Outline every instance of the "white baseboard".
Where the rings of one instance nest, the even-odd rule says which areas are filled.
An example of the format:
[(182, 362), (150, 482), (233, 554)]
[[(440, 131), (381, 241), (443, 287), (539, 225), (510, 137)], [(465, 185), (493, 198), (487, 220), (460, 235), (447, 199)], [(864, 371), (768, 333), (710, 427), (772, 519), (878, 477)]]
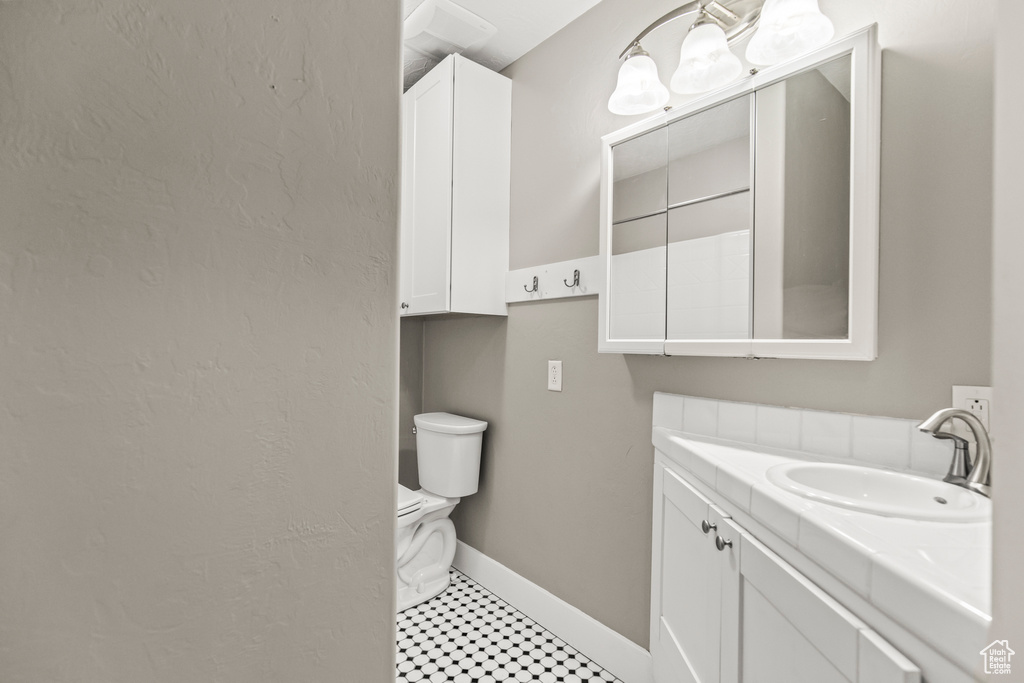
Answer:
[(458, 540), (454, 567), (550, 631), (626, 683), (653, 683), (651, 653), (569, 604), (468, 545)]

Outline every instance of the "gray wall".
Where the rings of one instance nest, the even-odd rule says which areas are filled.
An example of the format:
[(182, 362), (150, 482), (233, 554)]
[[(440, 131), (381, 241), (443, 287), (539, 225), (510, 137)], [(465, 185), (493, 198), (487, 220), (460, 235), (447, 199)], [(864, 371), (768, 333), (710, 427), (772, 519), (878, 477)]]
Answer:
[[(873, 362), (847, 362), (646, 357), (597, 354), (597, 303), (593, 298), (513, 305), (507, 320), (483, 318), (431, 319), (424, 324), (423, 410), (452, 410), (488, 420), (481, 491), (463, 501), (453, 515), (461, 539), (642, 645), (648, 643), (651, 483), (651, 395), (657, 390), (727, 399), (910, 418), (923, 417), (949, 404), (951, 384), (990, 384), (993, 3), (977, 0), (899, 2), (821, 0), (841, 36), (877, 20), (883, 57), (880, 320), (879, 359)], [(633, 121), (607, 113), (606, 102), (615, 82), (618, 52), (650, 21), (678, 5), (674, 0), (606, 0), (505, 70), (514, 81), (511, 268), (518, 268), (598, 254), (599, 137)], [(664, 28), (646, 48), (660, 60), (669, 79), (679, 35)], [(564, 361), (564, 392), (545, 391), (546, 360)]]
[(399, 96), (398, 7), (395, 3), (247, 0), (149, 2), (44, 0), (0, 3), (0, 679), (8, 683), (47, 681), (390, 681), (394, 677), (393, 540), (398, 328), (394, 318)]
[(400, 319), (400, 355), (399, 370), (401, 379), (399, 401), (399, 483), (413, 490), (417, 490), (419, 486), (416, 458), (416, 447), (415, 436), (412, 431), (414, 415), (422, 413), (423, 319), (419, 317), (405, 317)]

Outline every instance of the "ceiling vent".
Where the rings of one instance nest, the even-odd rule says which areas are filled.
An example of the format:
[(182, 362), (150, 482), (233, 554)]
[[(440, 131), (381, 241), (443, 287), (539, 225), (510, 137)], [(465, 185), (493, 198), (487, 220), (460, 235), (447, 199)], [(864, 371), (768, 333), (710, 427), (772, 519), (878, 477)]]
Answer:
[(475, 14), (449, 0), (426, 0), (415, 8), (405, 20), (403, 29), (404, 43), (406, 47), (434, 60), (439, 61), (451, 53), (463, 53), (486, 42), (497, 32), (496, 27)]

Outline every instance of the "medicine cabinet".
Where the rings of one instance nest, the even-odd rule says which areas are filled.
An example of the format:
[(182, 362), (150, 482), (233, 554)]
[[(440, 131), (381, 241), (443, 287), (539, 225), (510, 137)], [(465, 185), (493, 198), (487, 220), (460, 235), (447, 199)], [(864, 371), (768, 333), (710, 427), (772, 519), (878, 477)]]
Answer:
[(761, 72), (716, 93), (602, 138), (601, 247), (607, 285), (600, 298), (600, 352), (679, 355), (870, 360), (876, 357), (880, 78), (875, 26), (790, 62)]

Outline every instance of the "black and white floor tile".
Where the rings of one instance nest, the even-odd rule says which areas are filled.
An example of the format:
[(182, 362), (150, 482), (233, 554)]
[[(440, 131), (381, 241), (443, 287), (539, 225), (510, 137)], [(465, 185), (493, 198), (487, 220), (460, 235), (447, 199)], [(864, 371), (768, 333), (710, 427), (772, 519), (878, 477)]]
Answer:
[(452, 581), (447, 591), (433, 599), (398, 614), (397, 670), (396, 683), (492, 683), (496, 682), (585, 683), (623, 683), (614, 676), (520, 612), (456, 570), (452, 570)]

